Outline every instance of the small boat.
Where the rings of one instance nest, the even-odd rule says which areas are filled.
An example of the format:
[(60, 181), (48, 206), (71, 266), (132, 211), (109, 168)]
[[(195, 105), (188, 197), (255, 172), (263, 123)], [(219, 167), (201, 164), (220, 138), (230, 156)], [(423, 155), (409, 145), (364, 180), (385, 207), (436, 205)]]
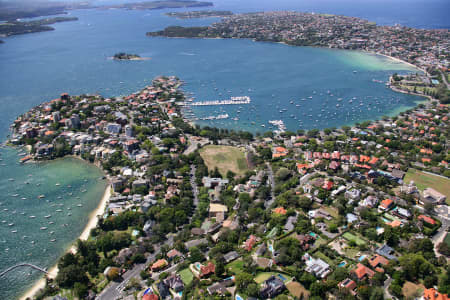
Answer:
[(14, 233), (17, 233), (17, 230), (13, 230), (10, 232)]
[(57, 239), (54, 239), (50, 240), (50, 242), (55, 242), (56, 240)]
[(56, 212), (62, 212), (62, 210), (61, 209), (57, 209)]
[(49, 228), (47, 227), (40, 227), (40, 230), (47, 230)]
[(32, 215), (28, 217), (31, 218), (33, 219), (36, 218), (34, 215)]
[(50, 221), (49, 224), (50, 225), (54, 224), (54, 222), (52, 221)]
[(9, 223), (8, 226), (10, 226), (10, 227), (15, 225), (13, 224), (15, 223)]
[(82, 207), (82, 204), (77, 204), (78, 207)]
[(60, 186), (60, 183), (57, 183), (54, 185), (59, 186)]
[(45, 195), (39, 195), (38, 198), (40, 199), (45, 198)]

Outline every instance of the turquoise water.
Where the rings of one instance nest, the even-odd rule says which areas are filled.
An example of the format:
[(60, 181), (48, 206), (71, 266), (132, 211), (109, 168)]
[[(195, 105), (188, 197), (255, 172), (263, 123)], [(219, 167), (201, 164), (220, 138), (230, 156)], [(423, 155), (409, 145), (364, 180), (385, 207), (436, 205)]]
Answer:
[[(91, 213), (97, 206), (104, 192), (107, 181), (100, 179), (103, 175), (99, 169), (77, 159), (67, 159), (44, 163), (19, 165), (17, 152), (12, 149), (0, 149), (0, 211), (0, 271), (8, 267), (23, 262), (31, 263), (44, 268), (50, 268), (79, 235), (87, 222)], [(30, 287), (34, 280), (42, 277), (42, 273), (28, 268), (19, 268), (2, 277), (0, 281), (0, 291), (2, 299), (13, 299)], [(43, 194), (45, 198), (37, 198)]]

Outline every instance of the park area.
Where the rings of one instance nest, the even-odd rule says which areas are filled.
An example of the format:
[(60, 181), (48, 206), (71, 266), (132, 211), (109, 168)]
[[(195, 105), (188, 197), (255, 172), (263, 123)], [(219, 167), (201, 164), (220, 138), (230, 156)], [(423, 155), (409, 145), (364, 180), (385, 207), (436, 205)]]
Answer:
[(242, 259), (238, 259), (230, 263), (226, 266), (228, 270), (237, 275), (243, 272), (243, 267), (244, 263)]
[(412, 180), (416, 185), (419, 190), (422, 191), (426, 188), (430, 187), (443, 194), (447, 196), (446, 203), (450, 206), (450, 179), (439, 176), (434, 175), (427, 173), (411, 168), (410, 168), (404, 177), (404, 181), (407, 185)]
[(286, 285), (287, 288), (292, 295), (298, 299), (302, 299), (306, 300), (309, 299), (309, 294), (310, 294), (300, 283), (293, 281), (292, 281), (287, 284)]
[(222, 176), (226, 176), (227, 172), (231, 171), (237, 175), (243, 175), (248, 169), (247, 163), (244, 151), (236, 147), (228, 146), (209, 145), (202, 148), (199, 152), (209, 170), (213, 170), (217, 167)]

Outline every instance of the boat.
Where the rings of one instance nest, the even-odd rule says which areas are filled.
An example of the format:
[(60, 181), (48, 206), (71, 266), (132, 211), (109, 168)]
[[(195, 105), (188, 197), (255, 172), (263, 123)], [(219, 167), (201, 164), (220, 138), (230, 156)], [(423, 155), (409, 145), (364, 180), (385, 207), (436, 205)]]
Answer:
[(32, 215), (28, 217), (31, 218), (32, 218), (32, 219), (37, 217), (33, 216), (35, 215)]
[(17, 233), (17, 230), (13, 230), (10, 232), (14, 233)]
[(55, 242), (56, 240), (57, 239), (54, 239), (50, 240), (50, 242)]
[(39, 195), (38, 198), (40, 199), (45, 198), (45, 195)]
[(45, 218), (50, 218), (51, 216), (52, 215), (49, 215), (45, 216)]
[(60, 183), (57, 183), (54, 185), (59, 186), (60, 186)]
[(62, 212), (62, 210), (61, 209), (57, 209), (56, 212)]
[(82, 204), (77, 204), (78, 207), (82, 207)]
[(49, 228), (45, 227), (40, 227), (40, 230), (47, 230)]
[(10, 227), (15, 225), (13, 224), (15, 223), (9, 223), (8, 226), (10, 226)]
[(54, 222), (52, 221), (50, 221), (49, 224), (50, 225), (54, 224)]

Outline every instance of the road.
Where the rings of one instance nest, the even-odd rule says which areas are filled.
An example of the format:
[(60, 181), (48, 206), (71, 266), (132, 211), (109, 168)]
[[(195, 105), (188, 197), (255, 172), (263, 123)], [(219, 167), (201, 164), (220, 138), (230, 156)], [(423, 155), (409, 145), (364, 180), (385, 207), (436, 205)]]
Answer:
[(193, 203), (196, 210), (197, 207), (199, 202), (198, 195), (199, 194), (198, 189), (196, 182), (196, 178), (195, 175), (196, 171), (196, 167), (195, 165), (191, 165), (190, 172), (190, 182), (192, 189), (194, 198), (194, 202)]
[[(154, 245), (155, 250), (153, 254), (148, 257), (146, 263), (142, 264), (137, 264), (131, 269), (126, 272), (122, 275), (122, 282), (117, 282), (111, 281), (108, 285), (96, 298), (98, 300), (106, 300), (117, 299), (121, 297), (124, 289), (127, 285), (130, 279), (135, 277), (140, 278), (140, 272), (145, 269), (151, 262), (155, 260), (156, 256), (160, 253), (160, 249), (162, 245), (167, 245), (172, 248), (173, 244), (173, 237), (172, 235), (162, 244), (158, 244)], [(159, 272), (156, 278), (156, 280), (159, 276)], [(170, 269), (174, 267), (168, 268)]]
[(384, 285), (384, 299), (397, 299), (397, 298), (391, 295), (388, 289), (392, 281), (392, 278), (387, 275), (388, 278), (385, 280)]
[(441, 71), (440, 71), (443, 81), (446, 85), (447, 89), (450, 89), (450, 85), (447, 81), (447, 77), (446, 77), (445, 73), (444, 73)]
[(270, 164), (271, 163), (266, 163), (266, 164), (268, 168), (268, 179), (271, 186), (271, 195), (270, 199), (266, 200), (264, 205), (266, 209), (271, 207), (275, 199), (275, 192), (274, 194), (275, 186), (275, 182), (272, 168)]

